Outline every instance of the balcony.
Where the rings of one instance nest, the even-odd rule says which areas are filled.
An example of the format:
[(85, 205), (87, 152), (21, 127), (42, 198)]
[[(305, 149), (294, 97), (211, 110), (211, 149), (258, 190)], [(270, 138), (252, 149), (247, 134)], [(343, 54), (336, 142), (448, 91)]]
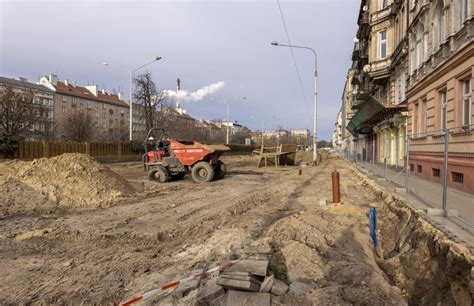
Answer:
[(390, 69), (391, 61), (390, 57), (387, 57), (387, 58), (371, 62), (370, 65), (370, 69), (369, 74), (374, 80), (375, 81), (379, 80), (383, 80), (389, 77), (390, 75)]
[(387, 19), (392, 16), (393, 8), (392, 10), (393, 4), (391, 4), (384, 8), (374, 12), (370, 15), (370, 24), (373, 25), (383, 21)]

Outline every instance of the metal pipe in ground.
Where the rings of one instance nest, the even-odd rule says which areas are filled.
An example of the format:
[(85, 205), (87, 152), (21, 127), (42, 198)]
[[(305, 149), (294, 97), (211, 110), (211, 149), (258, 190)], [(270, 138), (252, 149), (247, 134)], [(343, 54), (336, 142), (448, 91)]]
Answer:
[(340, 203), (340, 179), (339, 172), (335, 171), (333, 172), (332, 173), (332, 185), (333, 199), (333, 203)]

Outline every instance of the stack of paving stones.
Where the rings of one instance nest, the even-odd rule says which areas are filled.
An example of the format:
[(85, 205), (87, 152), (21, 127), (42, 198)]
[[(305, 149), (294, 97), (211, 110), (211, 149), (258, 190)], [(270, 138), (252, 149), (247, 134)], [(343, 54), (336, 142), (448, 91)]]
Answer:
[[(270, 247), (249, 247), (242, 250), (231, 252), (230, 259), (242, 258), (241, 260), (213, 277), (205, 280), (199, 278), (180, 284), (174, 293), (175, 297), (184, 300), (192, 296), (195, 302), (189, 303), (185, 303), (188, 305), (237, 306), (249, 305), (262, 306), (270, 306), (272, 302), (272, 297), (285, 295), (289, 290), (289, 286), (282, 281), (275, 278), (274, 275), (268, 275)], [(198, 273), (202, 270), (197, 270), (192, 273)]]

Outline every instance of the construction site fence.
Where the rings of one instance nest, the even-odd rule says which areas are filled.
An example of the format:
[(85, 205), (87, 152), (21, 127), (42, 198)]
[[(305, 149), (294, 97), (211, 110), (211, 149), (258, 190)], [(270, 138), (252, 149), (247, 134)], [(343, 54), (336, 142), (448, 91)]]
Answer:
[(474, 230), (474, 125), (431, 131), (424, 131), (416, 134), (396, 133), (379, 134), (375, 137), (360, 138), (352, 142), (352, 148), (340, 153), (347, 159), (352, 161), (376, 175), (401, 187), (433, 209), (434, 214), (438, 210), (441, 215), (455, 219)]
[[(141, 160), (142, 152), (134, 151), (131, 144), (127, 142), (121, 143), (109, 143), (87, 142), (58, 142), (36, 141), (21, 141), (19, 145), (18, 149), (10, 154), (6, 155), (0, 151), (0, 159), (21, 159), (28, 160), (46, 157), (48, 158), (66, 153), (78, 153), (87, 154), (99, 160), (108, 161), (128, 161)], [(256, 147), (252, 145), (228, 144), (231, 150), (229, 154), (250, 154)]]

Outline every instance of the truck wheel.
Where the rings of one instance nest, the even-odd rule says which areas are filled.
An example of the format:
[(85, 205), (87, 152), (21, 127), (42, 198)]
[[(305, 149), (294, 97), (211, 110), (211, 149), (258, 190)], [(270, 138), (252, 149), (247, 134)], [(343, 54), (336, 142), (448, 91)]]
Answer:
[(191, 171), (191, 175), (193, 180), (198, 183), (207, 182), (211, 182), (214, 177), (214, 169), (209, 163), (205, 162), (198, 162), (198, 163), (194, 165)]
[(220, 180), (220, 179), (224, 178), (224, 177), (226, 173), (226, 164), (219, 160), (215, 172), (215, 178), (216, 180)]
[(148, 175), (149, 180), (161, 182), (159, 183), (165, 183), (169, 181), (170, 179), (170, 177), (166, 170), (160, 167), (161, 168), (153, 168), (149, 170)]

